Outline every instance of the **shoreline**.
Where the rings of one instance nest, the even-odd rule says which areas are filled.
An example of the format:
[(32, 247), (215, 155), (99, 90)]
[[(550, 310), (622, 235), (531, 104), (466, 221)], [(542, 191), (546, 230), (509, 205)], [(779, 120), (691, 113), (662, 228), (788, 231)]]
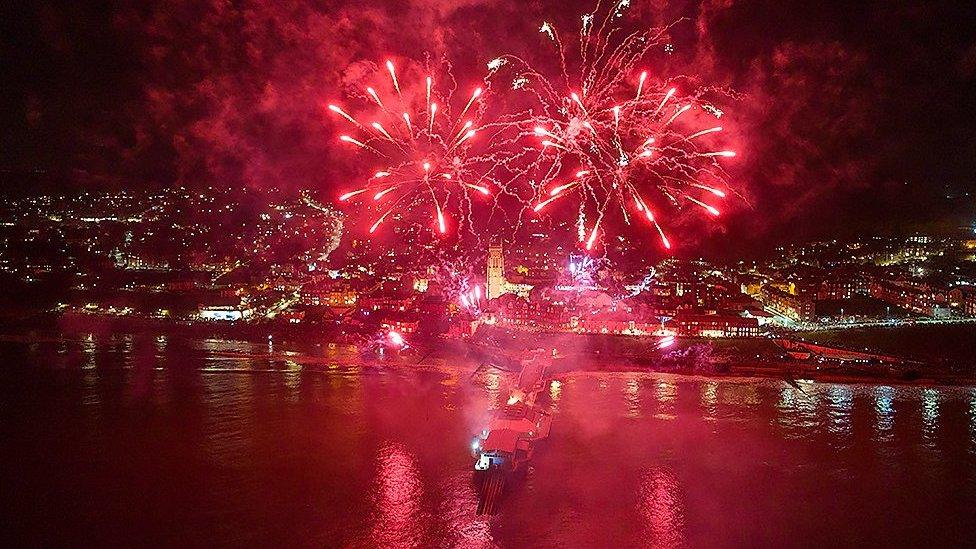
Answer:
[[(22, 343), (83, 341), (90, 335), (173, 336), (194, 340), (223, 339), (257, 345), (273, 342), (275, 347), (301, 349), (279, 351), (270, 347), (268, 353), (212, 352), (214, 357), (225, 359), (288, 361), (310, 371), (336, 371), (329, 364), (357, 365), (370, 369), (436, 367), (460, 360), (478, 369), (484, 363), (502, 364), (514, 360), (527, 349), (541, 347), (558, 348), (557, 373), (615, 373), (666, 374), (713, 379), (775, 379), (795, 386), (808, 380), (817, 383), (929, 386), (976, 386), (976, 376), (958, 367), (907, 361), (901, 365), (852, 364), (842, 361), (786, 360), (770, 338), (679, 338), (675, 346), (662, 352), (654, 346), (656, 339), (611, 334), (541, 333), (517, 332), (491, 327), (468, 338), (410, 335), (411, 350), (382, 355), (364, 333), (308, 326), (284, 326), (287, 330), (268, 325), (226, 326), (209, 323), (186, 323), (171, 321), (129, 322), (123, 317), (85, 316), (85, 320), (54, 315), (38, 315), (26, 322), (0, 322), (0, 342)], [(706, 353), (702, 364), (693, 364), (697, 356), (673, 358), (669, 355), (693, 354), (698, 351)], [(318, 349), (328, 349), (331, 357), (316, 356)], [(268, 373), (290, 370), (269, 368)], [(245, 374), (250, 370), (227, 369)], [(342, 349), (342, 357), (332, 351)]]
[[(709, 373), (690, 371), (647, 368), (605, 367), (591, 368), (561, 368), (554, 371), (554, 381), (566, 377), (613, 375), (628, 376), (674, 377), (684, 380), (714, 381), (744, 384), (761, 381), (774, 381), (788, 384), (799, 390), (806, 385), (824, 384), (914, 387), (931, 388), (976, 388), (976, 378), (944, 378), (926, 377), (910, 380), (893, 377), (859, 376), (836, 374), (823, 374), (798, 378), (786, 375), (790, 369), (780, 370), (747, 366), (733, 366), (730, 371)], [(301, 368), (248, 368), (208, 367), (194, 369), (198, 375), (271, 375), (292, 374), (333, 375), (355, 371), (355, 375), (415, 372), (419, 371), (458, 372), (473, 376), (482, 369), (480, 365), (450, 366), (443, 360), (435, 362), (379, 361), (337, 361), (308, 360), (314, 357), (286, 352), (265, 355), (222, 353), (218, 358), (248, 360), (261, 359), (276, 362), (289, 362)], [(15, 340), (5, 335), (0, 335), (0, 342), (9, 342)], [(168, 367), (154, 366), (154, 371), (168, 371)], [(117, 370), (129, 370), (137, 367), (127, 366)]]

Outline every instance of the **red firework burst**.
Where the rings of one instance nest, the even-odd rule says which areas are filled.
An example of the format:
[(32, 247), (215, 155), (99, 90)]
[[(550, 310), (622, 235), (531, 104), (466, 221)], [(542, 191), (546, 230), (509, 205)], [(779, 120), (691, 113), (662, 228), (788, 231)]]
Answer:
[[(379, 85), (366, 87), (359, 97), (365, 111), (373, 114), (367, 123), (362, 113), (351, 114), (340, 105), (330, 104), (328, 109), (352, 125), (356, 133), (340, 135), (340, 140), (369, 153), (371, 170), (365, 185), (339, 196), (341, 202), (356, 200), (377, 206), (378, 214), (368, 232), (374, 233), (386, 219), (398, 211), (409, 217), (414, 211), (429, 211), (440, 234), (448, 233), (448, 211), (456, 211), (459, 221), (469, 217), (473, 197), (491, 196), (490, 158), (473, 152), (484, 114), (482, 87), (473, 85), (462, 106), (453, 100), (451, 91), (440, 93), (430, 70), (426, 70), (420, 85), (411, 89), (412, 95), (402, 91), (394, 63), (388, 59), (385, 66), (391, 89), (389, 94), (378, 91)], [(446, 78), (454, 83), (448, 69)]]
[[(703, 98), (708, 89), (681, 90), (680, 86), (657, 78), (652, 82), (640, 67), (652, 49), (662, 47), (668, 27), (622, 34), (616, 24), (630, 4), (626, 0), (615, 3), (606, 13), (592, 12), (583, 16), (579, 36), (573, 45), (564, 45), (552, 24), (543, 23), (540, 29), (555, 45), (561, 74), (551, 79), (518, 56), (504, 55), (489, 62), (489, 78), (498, 79), (503, 74), (511, 74), (513, 89), (532, 93), (543, 110), (521, 121), (524, 132), (534, 134), (540, 154), (531, 164), (542, 173), (538, 185), (539, 198), (533, 209), (538, 212), (568, 196), (577, 198), (579, 239), (592, 250), (607, 214), (618, 210), (628, 226), (635, 214), (653, 226), (665, 248), (672, 248), (656, 212), (663, 208), (691, 205), (712, 216), (719, 216), (719, 210), (709, 202), (726, 197), (727, 176), (718, 160), (736, 155), (713, 144), (715, 137), (723, 128), (715, 121), (724, 113)], [(595, 219), (588, 227), (587, 216)]]

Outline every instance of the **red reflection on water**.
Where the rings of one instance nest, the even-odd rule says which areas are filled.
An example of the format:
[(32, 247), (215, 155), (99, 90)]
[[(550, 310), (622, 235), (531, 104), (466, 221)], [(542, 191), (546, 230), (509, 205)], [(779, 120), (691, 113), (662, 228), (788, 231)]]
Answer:
[(643, 474), (637, 495), (637, 508), (639, 515), (647, 521), (642, 541), (652, 547), (682, 547), (686, 545), (684, 511), (679, 483), (672, 473), (664, 469), (656, 467), (650, 469)]
[(490, 517), (486, 515), (475, 515), (478, 503), (478, 495), (472, 481), (470, 472), (453, 475), (446, 480), (442, 490), (445, 496), (440, 510), (441, 518), (445, 523), (449, 538), (445, 546), (469, 549), (497, 547), (490, 530)]
[(422, 509), (423, 486), (417, 467), (417, 459), (401, 443), (389, 442), (380, 448), (377, 460), (377, 474), (374, 485), (373, 529), (370, 533), (369, 546), (378, 547), (415, 547), (423, 544), (427, 538), (430, 515)]

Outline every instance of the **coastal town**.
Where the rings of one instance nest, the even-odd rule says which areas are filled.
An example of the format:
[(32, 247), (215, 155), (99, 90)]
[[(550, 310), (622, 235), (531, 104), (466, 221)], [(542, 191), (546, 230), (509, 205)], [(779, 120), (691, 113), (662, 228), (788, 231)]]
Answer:
[(894, 0), (883, 2), (560, 0), (295, 0), (7, 2), (3, 11), (4, 104), (0, 143), (0, 410), (5, 444), (2, 473), (10, 547), (630, 548), (976, 547), (976, 124), (976, 2)]
[(624, 264), (586, 253), (572, 243), (553, 244), (541, 227), (521, 242), (488, 241), (463, 263), (418, 261), (421, 256), (435, 257), (435, 244), (423, 239), (421, 231), (407, 226), (398, 237), (411, 245), (398, 248), (377, 247), (344, 225), (344, 214), (305, 196), (255, 208), (254, 223), (223, 223), (246, 204), (217, 192), (193, 194), (183, 188), (152, 195), (120, 193), (88, 194), (72, 198), (41, 196), (8, 202), (0, 215), (0, 271), (24, 302), (7, 308), (17, 314), (97, 315), (155, 322), (305, 327), (363, 333), (384, 328), (407, 334), (470, 336), (482, 326), (518, 331), (704, 338), (754, 338), (787, 332), (891, 325), (968, 322), (976, 319), (976, 236), (970, 228), (943, 235), (872, 236), (850, 241), (832, 240), (782, 246), (770, 258), (720, 264), (700, 258), (649, 256)]

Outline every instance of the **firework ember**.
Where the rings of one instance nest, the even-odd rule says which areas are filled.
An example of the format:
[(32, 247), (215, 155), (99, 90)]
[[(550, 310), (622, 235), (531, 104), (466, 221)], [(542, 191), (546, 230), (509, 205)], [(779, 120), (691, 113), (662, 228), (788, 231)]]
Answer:
[(461, 285), (458, 296), (458, 304), (462, 309), (475, 316), (480, 314), (485, 304), (482, 293), (481, 286), (476, 284), (472, 286), (468, 281), (464, 281)]
[[(360, 201), (378, 213), (368, 231), (373, 234), (388, 218), (412, 218), (415, 212), (429, 214), (435, 233), (446, 234), (453, 222), (460, 223), (469, 218), (473, 198), (491, 196), (493, 184), (488, 175), (491, 167), (490, 157), (472, 154), (472, 148), (478, 145), (483, 113), (483, 88), (472, 84), (463, 101), (455, 101), (451, 94), (441, 95), (430, 70), (416, 70), (423, 93), (409, 94), (406, 80), (392, 60), (387, 60), (382, 81), (365, 88), (363, 116), (350, 114), (343, 105), (329, 104), (328, 109), (356, 129), (356, 135), (340, 135), (339, 140), (369, 153), (370, 174), (362, 186), (341, 194), (339, 201)], [(389, 95), (377, 89), (392, 89)]]
[(714, 204), (726, 196), (727, 175), (718, 161), (736, 156), (718, 145), (722, 129), (716, 122), (721, 112), (704, 99), (709, 90), (692, 88), (685, 78), (673, 83), (644, 68), (645, 59), (657, 48), (663, 48), (667, 28), (642, 30), (626, 34), (617, 26), (630, 2), (615, 2), (606, 13), (595, 12), (584, 15), (579, 35), (572, 43), (564, 43), (555, 27), (546, 21), (540, 28), (546, 42), (551, 42), (559, 60), (560, 74), (551, 79), (518, 56), (501, 56), (490, 63), (492, 79), (511, 73), (512, 88), (534, 94), (542, 109), (523, 121), (523, 135), (535, 140), (539, 155), (532, 164), (541, 174), (534, 211), (541, 212), (561, 206), (572, 210), (576, 214), (580, 241), (590, 251), (608, 228), (607, 216), (619, 214), (627, 226), (637, 218), (651, 227), (665, 249), (672, 246), (662, 226), (661, 210), (692, 207), (712, 217), (721, 214)]
[(406, 342), (403, 336), (398, 332), (392, 330), (388, 332), (387, 336), (390, 343), (394, 348), (402, 348), (406, 346)]

